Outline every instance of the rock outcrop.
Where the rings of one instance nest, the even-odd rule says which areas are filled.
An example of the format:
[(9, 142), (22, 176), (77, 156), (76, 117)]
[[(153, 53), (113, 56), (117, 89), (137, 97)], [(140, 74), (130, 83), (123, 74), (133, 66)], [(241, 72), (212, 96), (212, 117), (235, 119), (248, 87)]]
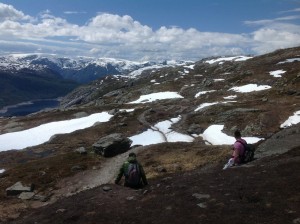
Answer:
[(133, 141), (128, 138), (124, 137), (123, 135), (118, 133), (115, 133), (104, 137), (100, 139), (95, 143), (93, 144), (93, 148), (96, 153), (99, 154), (100, 154), (105, 157), (112, 157), (121, 153), (123, 153), (129, 150), (132, 142)]

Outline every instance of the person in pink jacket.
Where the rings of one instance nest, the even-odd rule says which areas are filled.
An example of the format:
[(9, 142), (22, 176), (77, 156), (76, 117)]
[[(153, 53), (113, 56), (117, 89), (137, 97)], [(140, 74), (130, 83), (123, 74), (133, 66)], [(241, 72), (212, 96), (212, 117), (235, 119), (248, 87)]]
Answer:
[(245, 150), (245, 146), (243, 146), (247, 144), (247, 142), (243, 139), (241, 138), (241, 134), (239, 130), (236, 130), (234, 134), (236, 141), (233, 145), (233, 151), (232, 156), (234, 165), (240, 165), (242, 161), (242, 157), (244, 156)]

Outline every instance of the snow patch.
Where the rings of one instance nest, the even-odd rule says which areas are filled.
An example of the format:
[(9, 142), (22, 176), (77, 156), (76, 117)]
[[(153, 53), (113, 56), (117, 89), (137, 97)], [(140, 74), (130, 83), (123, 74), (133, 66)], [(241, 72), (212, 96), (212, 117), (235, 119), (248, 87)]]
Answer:
[(213, 64), (217, 62), (219, 62), (219, 64), (223, 64), (223, 62), (228, 61), (245, 61), (252, 58), (253, 57), (241, 56), (236, 56), (232, 57), (225, 57), (209, 60), (205, 61), (206, 63)]
[(157, 92), (159, 93), (154, 93), (145, 95), (141, 95), (139, 99), (135, 101), (129, 102), (129, 104), (146, 103), (152, 102), (158, 100), (170, 99), (179, 98), (184, 98), (176, 92)]
[[(228, 135), (222, 132), (224, 125), (211, 125), (200, 135), (203, 139), (205, 141), (212, 145), (232, 145), (236, 141), (234, 137)], [(247, 142), (251, 144), (256, 143), (261, 140), (263, 140), (263, 138), (253, 137), (243, 137)]]
[(277, 78), (282, 77), (281, 74), (283, 74), (287, 72), (283, 70), (275, 70), (277, 71), (273, 71), (269, 72), (270, 75)]
[(238, 87), (234, 87), (230, 89), (229, 88), (229, 92), (231, 90), (237, 92), (246, 93), (255, 91), (259, 91), (266, 90), (271, 88), (271, 86), (265, 85), (249, 84), (246, 85)]
[(214, 92), (217, 90), (210, 90), (208, 91), (202, 91), (196, 94), (195, 97), (196, 98), (207, 93)]
[(148, 129), (144, 132), (140, 134), (131, 137), (129, 138), (133, 141), (131, 146), (136, 145), (141, 145), (145, 146), (148, 145), (161, 143), (166, 142), (193, 142), (194, 138), (188, 135), (186, 135), (176, 132), (171, 129), (171, 126), (179, 121), (180, 121), (181, 117), (180, 115), (179, 117), (164, 121), (160, 122)]
[(300, 111), (296, 111), (295, 113), (294, 111), (294, 115), (290, 116), (284, 123), (280, 125), (280, 128), (286, 128), (296, 124), (300, 123)]
[(8, 133), (0, 135), (0, 151), (5, 151), (15, 149), (25, 149), (23, 148), (34, 146), (45, 143), (51, 139), (51, 137), (57, 134), (64, 134), (73, 132), (77, 130), (84, 129), (93, 126), (97, 122), (105, 122), (109, 121), (112, 116), (106, 112), (96, 113), (89, 116), (75, 119), (53, 122), (47, 123), (33, 128), (17, 132)]

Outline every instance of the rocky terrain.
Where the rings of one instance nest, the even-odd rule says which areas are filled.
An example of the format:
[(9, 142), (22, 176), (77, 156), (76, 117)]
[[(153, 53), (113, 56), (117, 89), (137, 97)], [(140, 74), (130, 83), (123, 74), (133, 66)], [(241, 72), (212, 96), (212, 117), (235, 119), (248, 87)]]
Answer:
[[(23, 117), (0, 118), (1, 134), (30, 128), (53, 121), (65, 120), (108, 110), (114, 116), (109, 122), (97, 124), (89, 128), (75, 131), (69, 134), (57, 135), (48, 142), (21, 150), (12, 150), (0, 152), (0, 169), (7, 170), (0, 175), (0, 219), (2, 223), (194, 223), (300, 223), (300, 182), (299, 178), (300, 158), (300, 124), (282, 127), (283, 123), (296, 112), (300, 110), (300, 47), (280, 50), (245, 60), (234, 58), (223, 60), (204, 59), (191, 65), (145, 70), (141, 75), (128, 77), (120, 76), (107, 76), (76, 89), (65, 97), (59, 109), (41, 112)], [(102, 137), (118, 132), (128, 137), (141, 133), (161, 121), (168, 120), (179, 116), (182, 118), (170, 129), (194, 138), (193, 142), (169, 142), (133, 147), (128, 151), (113, 157), (106, 158), (94, 152), (92, 145)], [(222, 132), (232, 137), (233, 130), (240, 129), (243, 136), (253, 136), (265, 139), (256, 144), (255, 160), (248, 164), (223, 170), (223, 166), (231, 155), (231, 145), (210, 145), (200, 136), (212, 125), (224, 125)], [(140, 190), (132, 190), (112, 183), (119, 167), (131, 151), (136, 152), (149, 180), (149, 185)], [(20, 199), (16, 196), (7, 196), (6, 189), (19, 181), (28, 186), (34, 184), (35, 197), (30, 200)], [(135, 104), (129, 103), (144, 95), (166, 91), (177, 92), (182, 98), (159, 100)], [(250, 84), (269, 87), (261, 91), (237, 92), (231, 89)], [(83, 146), (88, 153), (82, 154), (74, 151)], [(118, 109), (135, 109), (129, 113)]]

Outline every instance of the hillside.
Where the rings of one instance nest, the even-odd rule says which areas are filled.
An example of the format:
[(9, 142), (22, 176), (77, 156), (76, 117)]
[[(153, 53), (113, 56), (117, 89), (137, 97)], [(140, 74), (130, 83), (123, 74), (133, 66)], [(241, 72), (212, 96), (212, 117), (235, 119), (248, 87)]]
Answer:
[[(299, 153), (300, 147), (300, 124), (287, 119), (294, 115), (294, 120), (298, 121), (300, 108), (300, 47), (280, 50), (264, 55), (253, 57), (228, 57), (204, 59), (193, 64), (146, 70), (136, 76), (107, 76), (75, 89), (62, 100), (61, 108), (50, 111), (37, 113), (30, 116), (0, 119), (0, 134), (10, 133), (14, 130), (25, 130), (54, 121), (62, 121), (107, 111), (113, 116), (108, 122), (99, 122), (93, 126), (66, 134), (55, 135), (50, 141), (21, 150), (0, 151), (0, 169), (6, 169), (0, 176), (0, 220), (5, 223), (199, 223), (300, 223)], [(132, 138), (150, 130), (157, 131), (160, 122), (173, 121), (177, 119), (166, 132), (158, 130), (164, 140), (157, 144), (149, 144), (145, 141), (139, 143), (127, 152), (111, 158), (106, 158), (94, 153), (92, 146), (101, 137), (114, 133), (119, 133)], [(221, 127), (222, 135), (232, 136), (234, 130), (240, 129), (243, 136), (262, 138), (256, 144), (256, 159), (249, 164), (224, 170), (223, 166), (231, 155), (231, 143), (216, 144), (218, 139), (212, 139), (209, 130), (214, 126)], [(116, 172), (130, 151), (137, 152), (139, 161), (143, 164), (149, 181), (149, 186), (137, 191), (112, 184)], [(35, 194), (43, 196), (47, 200), (22, 200), (5, 194), (5, 189), (21, 180), (25, 185), (35, 184)], [(86, 148), (88, 154), (82, 155), (73, 151), (80, 147)], [(182, 135), (189, 137), (192, 141), (178, 141)], [(154, 98), (160, 93), (165, 97), (162, 101)], [(178, 97), (168, 97), (170, 92), (176, 93)], [(221, 134), (214, 131), (212, 137)], [(151, 135), (147, 140), (156, 140)], [(174, 132), (176, 137), (168, 138)]]
[(0, 69), (0, 109), (4, 106), (16, 104), (27, 101), (35, 100), (40, 99), (52, 99), (61, 96), (65, 95), (79, 85), (76, 82), (68, 80), (63, 79), (59, 74), (52, 71), (48, 69), (34, 70), (25, 68), (17, 71), (4, 71)]

